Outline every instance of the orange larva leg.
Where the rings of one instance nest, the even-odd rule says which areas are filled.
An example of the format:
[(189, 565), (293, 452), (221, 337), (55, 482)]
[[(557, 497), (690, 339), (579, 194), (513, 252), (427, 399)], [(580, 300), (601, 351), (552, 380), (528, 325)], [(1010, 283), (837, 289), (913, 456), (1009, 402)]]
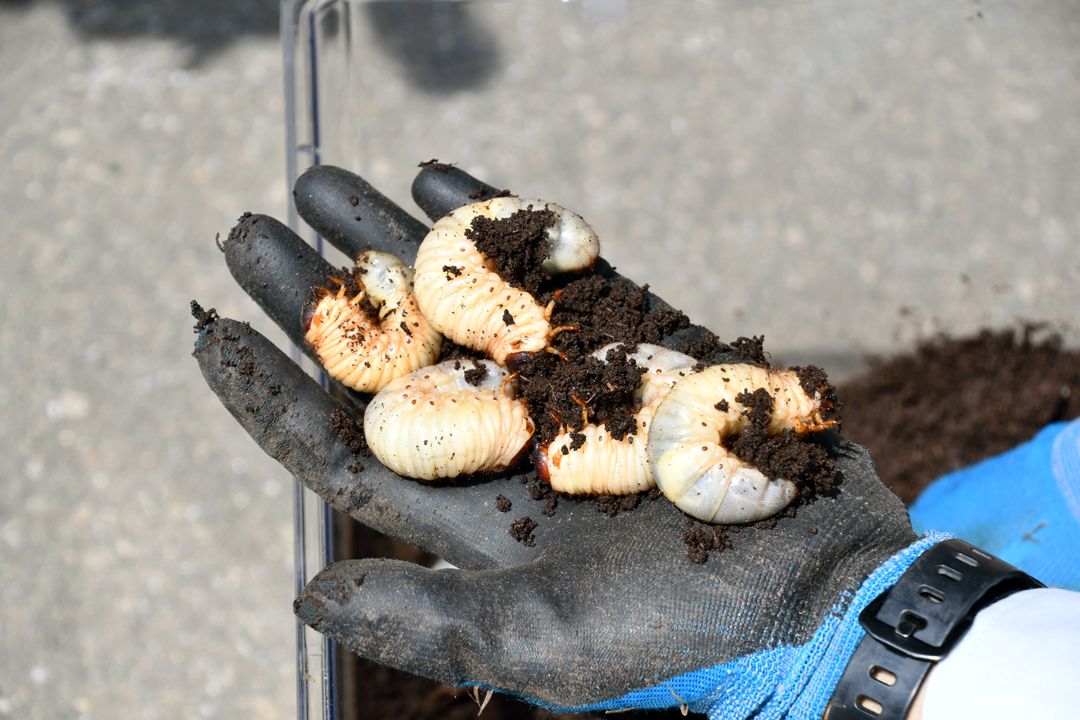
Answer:
[(550, 345), (545, 347), (545, 351), (549, 353), (554, 354), (560, 357), (564, 362), (569, 362), (569, 357), (562, 353)]
[(578, 404), (582, 409), (582, 417), (584, 425), (588, 425), (588, 414), (587, 403), (581, 400), (575, 395), (571, 393), (571, 397), (577, 405)]
[(498, 390), (499, 394), (505, 394), (505, 387), (518, 376), (521, 372), (513, 372), (504, 379), (500, 384)]
[[(367, 297), (367, 293), (363, 288), (353, 299), (348, 302), (354, 307), (360, 304)], [(343, 296), (345, 292), (344, 284), (339, 292), (339, 296)]]
[(547, 305), (544, 310), (544, 319), (549, 321), (554, 309), (555, 305), (563, 293), (562, 289), (554, 291), (552, 300)]
[(558, 326), (551, 329), (548, 336), (550, 338), (564, 331), (580, 331), (580, 326), (576, 325), (564, 325), (562, 326)]
[(795, 431), (799, 434), (822, 431), (839, 425), (839, 419), (832, 419), (825, 421), (819, 418), (818, 417), (815, 422), (811, 422), (798, 420), (794, 420)]

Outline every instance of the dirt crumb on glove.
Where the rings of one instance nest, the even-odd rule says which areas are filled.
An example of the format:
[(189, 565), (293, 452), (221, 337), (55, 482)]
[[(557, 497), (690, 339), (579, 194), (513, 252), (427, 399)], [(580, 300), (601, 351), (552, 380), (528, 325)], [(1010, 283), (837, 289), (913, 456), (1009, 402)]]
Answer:
[(710, 551), (720, 552), (733, 546), (725, 527), (718, 525), (709, 525), (699, 526), (692, 520), (687, 520), (687, 529), (683, 534), (682, 540), (687, 547), (687, 555), (693, 563), (704, 565), (708, 559)]
[(546, 484), (541, 482), (537, 482), (529, 485), (528, 490), (532, 499), (537, 501), (542, 500), (546, 501), (545, 507), (541, 510), (541, 514), (548, 517), (554, 516), (557, 507), (560, 494)]
[(751, 338), (740, 337), (731, 344), (732, 349), (738, 354), (741, 362), (759, 366), (768, 369), (771, 367), (764, 350), (764, 336), (755, 336)]
[(609, 517), (615, 517), (621, 509), (623, 511), (628, 511), (636, 509), (640, 502), (642, 495), (648, 493), (641, 493), (639, 494), (625, 495), (621, 496), (603, 495), (597, 496), (595, 504), (597, 511), (602, 513)]
[(358, 419), (340, 409), (332, 412), (330, 419), (331, 428), (336, 432), (339, 438), (353, 456), (354, 462), (345, 468), (354, 474), (364, 471), (364, 467), (359, 461), (359, 457), (370, 457), (373, 453), (366, 440), (363, 430), (363, 421), (362, 416)]
[(532, 532), (539, 524), (527, 516), (525, 516), (512, 523), (509, 533), (516, 541), (523, 542), (526, 546), (535, 547), (535, 537)]
[(512, 502), (508, 498), (501, 494), (496, 495), (496, 509), (500, 512), (509, 512), (512, 507)]

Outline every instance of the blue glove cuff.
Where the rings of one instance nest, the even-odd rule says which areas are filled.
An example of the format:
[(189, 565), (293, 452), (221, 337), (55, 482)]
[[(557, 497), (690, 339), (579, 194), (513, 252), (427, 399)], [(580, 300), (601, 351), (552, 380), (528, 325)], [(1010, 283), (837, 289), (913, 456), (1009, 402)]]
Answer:
[(893, 586), (918, 556), (935, 544), (953, 537), (947, 533), (931, 532), (888, 560), (866, 579), (856, 592), (841, 597), (808, 643), (797, 646), (779, 647), (735, 659), (725, 664), (676, 676), (656, 686), (631, 692), (618, 698), (579, 707), (560, 707), (525, 699), (557, 712), (588, 712), (631, 709), (659, 709), (682, 705), (695, 712), (707, 713), (711, 720), (794, 718), (809, 720), (819, 720), (847, 664), (865, 633), (858, 620), (859, 613), (874, 599)]
[(1068, 423), (1058, 423), (1047, 426), (1033, 439), (1007, 452), (940, 478), (928, 487), (909, 509), (912, 524), (917, 533), (931, 528), (952, 533), (1033, 576), (1049, 586), (1080, 591), (1080, 475), (1080, 423), (1079, 419)]

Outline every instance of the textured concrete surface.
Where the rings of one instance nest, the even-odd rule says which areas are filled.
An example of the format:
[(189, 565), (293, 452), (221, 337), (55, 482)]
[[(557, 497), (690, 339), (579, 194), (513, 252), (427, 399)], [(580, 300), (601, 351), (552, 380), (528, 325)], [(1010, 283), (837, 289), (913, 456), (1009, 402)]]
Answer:
[[(322, 19), (326, 38), (354, 38), (349, 92), (327, 97), (324, 159), (354, 164), (405, 206), (415, 163), (436, 156), (514, 190), (562, 202), (595, 223), (611, 262), (726, 338), (761, 333), (774, 356), (849, 373), (864, 352), (891, 353), (938, 329), (964, 332), (1026, 318), (1066, 326), (1080, 307), (1080, 10), (1076, 2), (1007, 2), (605, 3), (531, 3), (518, 7), (417, 3)], [(284, 108), (275, 3), (0, 2), (0, 508), (0, 717), (292, 717), (294, 713), (291, 478), (261, 455), (207, 390), (190, 355), (192, 297), (278, 337), (233, 283), (213, 242), (245, 209), (284, 215)]]
[(4, 310), (0, 331), (0, 652), (0, 716), (47, 718), (291, 717), (295, 711), (292, 604), (291, 477), (262, 455), (208, 391), (193, 359), (189, 300), (197, 298), (231, 316), (257, 318), (258, 310), (233, 284), (213, 241), (249, 206), (282, 213), (285, 201), (281, 55), (275, 37), (240, 38), (194, 65), (198, 51), (181, 38), (104, 38), (83, 31), (58, 4), (0, 7), (0, 217), (0, 297)]

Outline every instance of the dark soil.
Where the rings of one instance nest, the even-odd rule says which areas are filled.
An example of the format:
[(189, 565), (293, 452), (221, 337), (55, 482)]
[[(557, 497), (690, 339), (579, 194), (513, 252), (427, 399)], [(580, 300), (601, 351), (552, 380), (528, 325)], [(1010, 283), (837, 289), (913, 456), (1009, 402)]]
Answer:
[(549, 277), (540, 270), (540, 266), (549, 256), (547, 229), (553, 225), (557, 219), (556, 212), (547, 209), (536, 210), (530, 205), (503, 219), (492, 219), (481, 216), (475, 217), (464, 235), (473, 242), (478, 250), (495, 263), (496, 271), (504, 281), (533, 295), (537, 294), (541, 284)]
[(479, 387), (486, 377), (489, 371), (488, 366), (479, 362), (474, 359), (470, 370), (466, 370), (464, 374), (464, 378), (467, 383), (474, 386)]
[[(618, 441), (637, 430), (632, 395), (639, 385), (645, 369), (626, 357), (634, 346), (620, 346), (607, 353), (608, 363), (587, 355), (568, 362), (548, 353), (534, 355), (519, 363), (519, 394), (528, 407), (545, 409), (530, 413), (537, 427), (536, 437), (540, 444), (546, 445), (563, 429), (580, 432), (587, 422), (607, 425), (608, 430)], [(567, 450), (576, 450), (585, 439), (583, 435), (573, 446)]]
[(336, 410), (331, 413), (331, 426), (337, 434), (339, 438), (353, 456), (353, 463), (347, 466), (348, 470), (355, 474), (363, 471), (364, 467), (359, 461), (359, 457), (369, 457), (374, 453), (368, 445), (363, 429), (363, 416), (355, 417), (342, 410)]
[(721, 525), (697, 525), (694, 520), (687, 519), (687, 529), (683, 535), (683, 541), (688, 549), (688, 556), (695, 564), (706, 564), (709, 551), (718, 552), (730, 548), (732, 544), (726, 527)]
[(912, 353), (892, 358), (873, 359), (867, 372), (837, 390), (844, 400), (842, 434), (871, 450), (879, 476), (905, 503), (911, 503), (934, 478), (1000, 453), (1032, 438), (1045, 424), (1080, 417), (1080, 351), (1063, 348), (1060, 336), (1030, 325), (1015, 331), (985, 331), (968, 338), (937, 337), (920, 344)]
[(511, 524), (510, 535), (516, 540), (530, 547), (535, 546), (535, 538), (532, 531), (539, 525), (528, 516), (525, 516)]
[(206, 327), (217, 321), (219, 317), (215, 309), (204, 310), (197, 301), (193, 300), (189, 303), (192, 315), (197, 321), (194, 330), (196, 334), (200, 333)]

